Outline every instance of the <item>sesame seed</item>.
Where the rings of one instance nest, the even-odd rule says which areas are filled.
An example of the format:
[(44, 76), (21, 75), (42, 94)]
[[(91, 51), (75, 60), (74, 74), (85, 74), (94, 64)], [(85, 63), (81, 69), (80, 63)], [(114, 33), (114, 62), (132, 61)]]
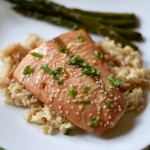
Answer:
[(114, 96), (114, 100), (117, 100), (119, 98), (115, 97)]
[(67, 100), (67, 103), (70, 103), (70, 100)]
[(51, 102), (54, 100), (50, 97), (49, 100)]
[(100, 111), (98, 111), (97, 113), (99, 116), (100, 112)]
[(73, 100), (73, 102), (77, 102), (77, 100)]
[(107, 92), (104, 92), (105, 95), (107, 95)]
[(63, 107), (59, 106), (59, 110), (60, 109)]
[(66, 111), (66, 114), (69, 114), (69, 111)]
[(79, 112), (76, 112), (76, 115), (79, 115)]
[(100, 122), (101, 127), (103, 124), (103, 122)]
[(97, 100), (94, 100), (95, 103), (97, 103)]
[(107, 112), (111, 111), (109, 110), (111, 109), (106, 109)]
[(104, 110), (107, 106), (105, 105), (103, 106)]
[(121, 108), (117, 109), (120, 111), (118, 112), (121, 112)]
[(60, 101), (62, 101), (61, 97), (59, 100)]
[(83, 105), (79, 105), (79, 110), (82, 110), (83, 109)]
[(118, 109), (114, 109), (114, 112), (118, 111), (116, 110)]
[(89, 113), (90, 118), (92, 115), (92, 113)]
[(109, 98), (106, 99), (109, 101), (111, 101), (111, 99)]
[(111, 89), (109, 88), (106, 90), (111, 91)]
[(73, 107), (75, 106), (71, 105), (71, 109), (75, 108)]
[(107, 115), (107, 113), (104, 113), (105, 118)]
[(106, 123), (108, 126), (110, 122), (108, 121)]
[(109, 114), (108, 118), (111, 119), (112, 118)]

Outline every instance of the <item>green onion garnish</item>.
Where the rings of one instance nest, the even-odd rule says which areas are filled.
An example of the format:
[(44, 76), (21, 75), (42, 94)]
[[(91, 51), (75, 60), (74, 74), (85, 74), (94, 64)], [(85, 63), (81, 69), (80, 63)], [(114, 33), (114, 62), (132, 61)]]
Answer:
[(35, 52), (30, 52), (31, 55), (35, 57), (43, 57), (43, 55), (39, 53)]
[(82, 33), (78, 33), (77, 32), (76, 37), (77, 42), (83, 42), (83, 37)]
[(62, 84), (62, 80), (61, 82), (59, 78), (55, 73), (52, 73), (52, 76), (55, 81), (58, 85), (61, 85)]
[(41, 64), (40, 68), (44, 70), (44, 71), (48, 73), (52, 73), (52, 70), (45, 64)]
[(4, 148), (0, 147), (0, 150), (6, 150)]
[(104, 56), (102, 52), (95, 50), (94, 53), (97, 57), (102, 58), (104, 57), (102, 56)]
[(71, 98), (75, 97), (76, 91), (75, 92), (76, 87), (74, 86), (70, 87), (68, 90), (68, 94), (70, 98)]
[(68, 64), (69, 65), (77, 65), (81, 66), (85, 68), (89, 68), (90, 66), (90, 64), (82, 59), (81, 60), (80, 55), (76, 55), (78, 56), (73, 57)]
[(45, 64), (41, 64), (40, 68), (47, 72), (48, 73), (50, 73), (51, 74), (52, 72), (52, 76), (53, 78), (58, 85), (61, 85), (62, 84), (62, 80), (61, 82), (58, 76), (56, 75), (59, 74), (60, 74), (66, 71), (65, 70), (63, 67), (59, 67), (53, 70), (53, 71)]
[(54, 75), (55, 74), (60, 74), (65, 72), (65, 69), (63, 67), (59, 67), (53, 70)]
[(99, 73), (97, 69), (90, 67), (92, 68), (88, 68), (81, 72), (88, 75), (98, 75)]
[(89, 68), (90, 66), (90, 64), (88, 62), (82, 61), (78, 64), (81, 66), (85, 68)]
[(91, 89), (91, 86), (85, 86), (83, 90), (82, 89), (82, 93), (85, 93)]
[(64, 117), (61, 122), (61, 124), (65, 123), (67, 119)]
[(107, 75), (108, 79), (113, 86), (119, 86), (121, 83), (122, 82), (118, 79), (116, 79), (112, 76), (108, 75), (108, 77)]
[(31, 65), (27, 65), (24, 69), (22, 73), (22, 74), (26, 75), (32, 72), (32, 68)]
[(71, 129), (69, 129), (63, 134), (69, 136), (73, 136), (74, 135), (74, 131)]
[(100, 118), (99, 116), (95, 116), (86, 124), (89, 126), (91, 126), (95, 124)]
[(78, 55), (74, 57), (69, 61), (68, 65), (78, 65), (81, 61), (80, 55)]
[(90, 100), (88, 100), (78, 99), (78, 101), (77, 102), (86, 104), (90, 102)]
[(59, 51), (64, 53), (64, 51), (65, 53), (67, 49), (64, 47), (60, 47), (62, 48), (58, 48)]
[(105, 101), (104, 100), (104, 104), (108, 107), (107, 108), (111, 109), (112, 108), (111, 104)]

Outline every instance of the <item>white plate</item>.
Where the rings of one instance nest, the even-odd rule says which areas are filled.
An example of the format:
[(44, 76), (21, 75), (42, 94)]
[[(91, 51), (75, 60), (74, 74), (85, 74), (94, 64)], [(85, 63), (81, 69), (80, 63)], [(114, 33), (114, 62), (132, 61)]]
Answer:
[[(64, 136), (63, 134), (59, 134), (54, 136), (46, 135), (42, 134), (38, 125), (30, 124), (23, 120), (22, 116), (24, 112), (24, 109), (11, 106), (7, 105), (4, 103), (0, 102), (0, 146), (4, 147), (8, 150), (46, 150), (50, 149), (55, 150), (75, 150), (79, 149), (92, 150), (139, 150), (146, 146), (146, 145), (150, 144), (150, 129), (149, 131), (150, 123), (150, 103), (148, 102), (146, 109), (141, 113), (137, 116), (133, 113), (128, 115), (121, 120), (118, 125), (113, 130), (109, 131), (101, 137), (97, 137), (89, 134), (79, 135), (72, 137)], [(10, 9), (11, 4), (8, 3), (1, 0), (0, 3), (0, 49), (9, 43), (19, 41), (23, 39), (27, 34), (32, 33), (36, 33), (42, 37), (46, 39), (50, 39), (64, 32), (68, 31), (68, 29), (49, 24), (24, 17), (16, 13)], [(57, 0), (55, 1), (71, 7), (78, 7), (80, 8), (98, 11), (127, 12), (132, 12), (136, 13), (139, 17), (141, 21), (141, 26), (139, 30), (145, 38), (145, 42), (141, 43), (138, 43), (142, 53), (144, 62), (144, 65), (148, 67), (148, 64), (150, 64), (150, 23), (149, 17), (150, 11), (150, 1), (148, 0), (106, 0), (101, 1), (97, 0), (62, 0)], [(94, 39), (99, 39), (99, 37), (93, 36)], [(146, 98), (150, 100), (150, 96)], [(1, 99), (3, 98), (1, 94)]]

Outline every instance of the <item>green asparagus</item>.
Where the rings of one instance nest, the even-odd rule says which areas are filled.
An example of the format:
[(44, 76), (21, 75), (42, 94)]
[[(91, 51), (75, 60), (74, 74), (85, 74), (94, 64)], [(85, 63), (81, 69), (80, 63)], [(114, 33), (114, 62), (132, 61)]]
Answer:
[[(42, 13), (46, 15), (58, 16), (60, 15), (65, 18), (70, 19), (78, 23), (84, 27), (82, 28), (87, 28), (93, 32), (100, 35), (107, 36), (111, 39), (112, 39), (117, 43), (121, 43), (123, 47), (126, 45), (128, 45), (132, 47), (133, 49), (137, 50), (137, 47), (133, 44), (124, 38), (123, 37), (119, 32), (121, 32), (121, 30), (119, 29), (114, 29), (107, 26), (106, 26), (95, 19), (92, 18), (94, 17), (87, 16), (76, 12), (71, 9), (65, 7), (52, 2), (37, 1), (33, 0), (32, 1), (24, 0), (25, 1), (19, 0), (6, 0), (14, 3), (18, 6), (24, 7), (25, 8), (29, 10), (37, 11), (38, 13)], [(136, 15), (130, 14), (129, 17), (124, 17), (127, 18), (132, 18)], [(122, 32), (122, 35), (126, 34), (124, 33), (126, 32)], [(123, 14), (126, 16), (129, 16), (125, 14)], [(114, 15), (116, 15), (115, 13)], [(129, 35), (128, 37), (130, 37)]]
[(91, 16), (91, 17), (101, 23), (110, 27), (114, 27), (127, 28), (133, 28), (138, 26), (138, 21), (134, 19), (130, 20), (132, 19), (112, 19), (114, 18), (110, 19), (112, 18), (109, 19), (99, 18)]
[(26, 16), (33, 17), (33, 18), (45, 21), (51, 23), (58, 25), (59, 25), (70, 28), (71, 29), (85, 29), (89, 31), (90, 30), (81, 24), (77, 23), (74, 21), (70, 20), (57, 16), (46, 15), (35, 11), (30, 10), (20, 7), (16, 6), (18, 7), (13, 7), (13, 9), (17, 12), (22, 14)]
[(142, 41), (143, 41), (143, 39), (141, 33), (130, 30), (117, 28), (112, 27), (111, 29), (115, 31), (120, 35), (125, 38), (129, 40)]
[[(125, 39), (121, 36), (115, 31), (109, 28), (98, 22), (87, 16), (79, 14), (79, 13), (74, 12), (70, 12), (70, 10), (69, 10), (63, 6), (58, 5), (53, 3), (49, 3), (48, 7), (49, 6), (51, 6), (51, 8), (54, 12), (59, 13), (69, 18), (71, 18), (84, 25), (90, 27), (88, 28), (92, 30), (96, 33), (100, 35), (106, 36), (110, 38), (111, 39), (112, 39), (117, 43), (121, 43), (123, 47), (127, 45), (128, 45), (134, 49), (135, 50), (139, 49), (136, 47), (138, 46), (136, 46), (129, 41)], [(51, 4), (53, 5), (50, 5)]]
[[(68, 19), (65, 18), (60, 16), (56, 16), (46, 15), (42, 13), (40, 13), (36, 11), (29, 10), (19, 6), (14, 7), (12, 8), (19, 13), (20, 13), (26, 16), (33, 17), (33, 18), (45, 21), (51, 23), (62, 26), (67, 27), (71, 29), (82, 29), (80, 28), (87, 30), (89, 32), (94, 33), (94, 31), (90, 30), (88, 27), (81, 24), (75, 21)], [(133, 40), (140, 41), (142, 40), (142, 37), (140, 33), (129, 30), (122, 29), (116, 28), (111, 28), (114, 30), (119, 34), (125, 38), (129, 40)]]
[(98, 12), (87, 11), (79, 9), (71, 9), (79, 13), (90, 16), (94, 16), (104, 18), (109, 18), (113, 19), (111, 18), (116, 19), (135, 19), (136, 18), (135, 14), (129, 13), (112, 13)]
[[(15, 0), (6, 0), (9, 1), (19, 6), (20, 6), (33, 10), (39, 11), (43, 13), (54, 15), (59, 15), (59, 13), (53, 12), (51, 8), (50, 10), (51, 7), (60, 6), (58, 7), (63, 7), (69, 11), (71, 12), (75, 12), (79, 13), (80, 12), (75, 10), (77, 9), (70, 9), (58, 4), (51, 2), (46, 2), (43, 0), (39, 0), (41, 1), (37, 0), (28, 1), (26, 0), (27, 1)], [(129, 28), (136, 27), (137, 25), (136, 17), (134, 17), (134, 19), (130, 17), (131, 18), (124, 18), (124, 14), (120, 14), (117, 14), (120, 16), (119, 20), (118, 18), (117, 20), (112, 17), (106, 18), (101, 17), (101, 15), (99, 16), (91, 16), (92, 18), (97, 20), (99, 22), (105, 25), (110, 26), (118, 27)], [(110, 13), (110, 17), (111, 15), (113, 16), (115, 15), (116, 17), (116, 13)], [(133, 16), (133, 14), (128, 14), (129, 16)], [(86, 14), (87, 13), (83, 14), (89, 16), (88, 13)], [(103, 14), (107, 14), (109, 13), (105, 13)], [(122, 15), (122, 19), (121, 16), (121, 15)]]
[[(55, 3), (53, 2), (47, 2), (46, 5), (50, 7), (54, 7), (56, 6), (64, 8), (71, 12), (74, 12), (88, 16), (90, 16), (91, 16), (93, 20), (94, 19), (103, 24), (109, 26), (119, 27), (128, 28), (132, 28), (137, 26), (138, 24), (138, 22), (136, 16), (133, 14), (129, 14), (113, 13), (104, 13), (84, 11), (79, 9), (71, 9)], [(41, 4), (41, 5), (45, 5), (45, 3), (43, 3), (43, 0), (40, 0)], [(94, 15), (95, 13), (98, 15)], [(38, 0), (33, 0), (36, 1)], [(90, 12), (90, 15), (89, 14)], [(92, 14), (93, 13), (93, 16)]]

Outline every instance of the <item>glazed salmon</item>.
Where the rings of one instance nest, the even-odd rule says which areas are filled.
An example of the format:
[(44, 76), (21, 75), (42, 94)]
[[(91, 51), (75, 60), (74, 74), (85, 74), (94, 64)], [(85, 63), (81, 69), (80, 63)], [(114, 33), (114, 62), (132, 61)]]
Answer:
[[(31, 93), (41, 101), (50, 107), (61, 116), (66, 118), (74, 124), (79, 127), (93, 134), (97, 135), (101, 135), (105, 131), (110, 128), (112, 128), (123, 115), (125, 111), (124, 107), (121, 100), (121, 95), (118, 86), (115, 86), (109, 81), (108, 76), (111, 76), (110, 68), (107, 62), (103, 57), (99, 57), (95, 55), (95, 51), (100, 52), (102, 55), (103, 50), (96, 45), (89, 36), (86, 31), (82, 30), (78, 30), (66, 33), (65, 33), (51, 40), (44, 42), (40, 47), (33, 50), (32, 52), (35, 52), (40, 55), (40, 57), (34, 56), (29, 53), (21, 62), (18, 66), (13, 74), (17, 81), (24, 85)], [(30, 67), (27, 73), (24, 73), (27, 66)]]

